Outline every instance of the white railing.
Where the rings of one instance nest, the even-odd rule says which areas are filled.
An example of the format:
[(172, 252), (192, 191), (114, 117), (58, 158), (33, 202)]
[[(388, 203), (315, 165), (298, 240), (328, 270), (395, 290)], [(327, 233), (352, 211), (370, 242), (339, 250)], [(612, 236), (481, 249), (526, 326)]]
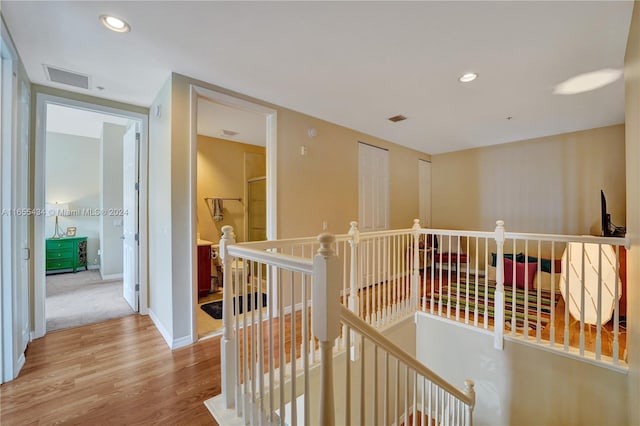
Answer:
[(504, 337), (534, 344), (609, 366), (624, 366), (624, 329), (620, 325), (625, 313), (620, 301), (623, 297), (623, 282), (627, 274), (619, 268), (624, 261), (626, 240), (622, 238), (519, 233), (506, 232), (502, 221), (497, 221), (495, 232), (482, 232), (424, 229), (420, 230), (419, 264), (421, 269), (419, 311), (487, 330), (494, 334), (496, 348), (502, 349)]
[[(343, 235), (237, 244), (231, 227), (224, 227), (220, 247), (224, 268), (224, 333), (221, 345), (223, 404), (252, 424), (261, 421), (297, 423), (298, 416), (305, 425), (310, 419), (310, 372), (316, 364), (321, 364), (323, 389), (332, 395), (332, 359), (335, 351), (348, 350), (350, 362), (363, 362), (368, 354), (365, 342), (380, 343), (370, 330), (391, 325), (417, 311), (482, 329), (494, 335), (494, 347), (502, 350), (505, 339), (528, 343), (618, 369), (626, 369), (624, 329), (621, 320), (625, 313), (620, 303), (625, 277), (618, 259), (624, 259), (626, 239), (506, 232), (501, 220), (493, 232), (422, 229), (416, 219), (412, 228), (393, 231), (360, 233), (354, 221), (348, 233)], [(429, 415), (438, 412), (415, 402), (421, 399), (428, 404), (444, 404), (440, 408), (467, 405), (461, 397), (455, 404), (447, 399), (456, 393), (419, 369), (414, 368), (395, 353), (386, 354), (389, 348), (374, 349), (397, 359), (397, 365), (405, 365), (405, 387), (422, 386), (423, 391), (395, 392), (397, 397), (402, 393), (404, 407), (371, 415), (399, 421), (398, 412), (403, 416)], [(331, 424), (333, 417), (332, 398), (323, 393), (322, 424)], [(353, 314), (335, 315), (346, 308)], [(354, 324), (354, 315), (366, 325)], [(452, 413), (441, 411), (438, 418)]]
[[(461, 390), (454, 387), (384, 336), (344, 306), (340, 306), (340, 319), (346, 326), (347, 347), (351, 344), (352, 329), (354, 338), (359, 337), (361, 350), (358, 365), (354, 365), (353, 369), (359, 368), (359, 374), (354, 374), (349, 360), (345, 365), (345, 417), (341, 424), (401, 425), (401, 424), (471, 425), (475, 398), (474, 383), (469, 380), (465, 381), (465, 389)], [(359, 382), (352, 385), (352, 376)], [(366, 371), (373, 372), (367, 377)]]
[[(223, 337), (221, 343), (222, 399), (224, 408), (231, 410), (246, 423), (293, 424), (333, 424), (335, 419), (333, 359), (336, 352), (358, 354), (344, 349), (350, 347), (351, 332), (340, 313), (350, 294), (363, 291), (364, 284), (351, 293), (352, 282), (342, 273), (345, 262), (336, 253), (332, 247), (342, 247), (343, 258), (349, 259), (347, 270), (351, 270), (351, 248), (347, 251), (348, 238), (342, 237), (337, 241), (332, 235), (323, 234), (314, 242), (306, 239), (261, 243), (236, 244), (232, 228), (225, 226), (220, 244), (220, 253), (224, 267), (223, 284)], [(442, 420), (447, 416), (462, 424), (463, 419), (471, 419), (469, 409), (461, 416), (453, 408), (470, 407), (468, 396), (435, 376), (417, 361), (387, 342), (375, 329), (366, 324), (366, 339), (377, 343), (400, 363), (420, 389), (437, 395), (438, 407), (426, 392), (421, 398)], [(410, 290), (405, 288), (389, 299), (391, 305), (406, 303)], [(405, 394), (399, 411), (397, 407), (394, 415), (411, 415), (407, 408), (409, 397), (417, 398), (418, 393)], [(353, 316), (346, 319), (359, 333), (363, 332), (362, 321), (353, 325)], [(320, 384), (319, 395), (310, 396), (315, 392), (314, 371)], [(365, 313), (375, 311), (371, 295), (369, 308)], [(403, 244), (409, 241), (405, 235), (395, 243)], [(458, 401), (456, 394), (464, 396), (465, 405)], [(382, 246), (379, 236), (369, 239)], [(401, 312), (399, 307), (390, 307), (389, 312)], [(398, 267), (391, 272), (402, 275), (402, 268)], [(320, 407), (311, 407), (312, 401), (320, 401)], [(418, 406), (414, 400), (411, 404), (414, 414)], [(386, 300), (382, 294), (375, 293), (380, 301)], [(365, 249), (364, 254), (374, 259), (373, 255)], [(406, 287), (403, 281), (398, 279), (399, 286)], [(423, 406), (420, 412), (429, 417)], [(350, 285), (345, 291), (344, 280)], [(317, 254), (309, 258), (316, 247)]]

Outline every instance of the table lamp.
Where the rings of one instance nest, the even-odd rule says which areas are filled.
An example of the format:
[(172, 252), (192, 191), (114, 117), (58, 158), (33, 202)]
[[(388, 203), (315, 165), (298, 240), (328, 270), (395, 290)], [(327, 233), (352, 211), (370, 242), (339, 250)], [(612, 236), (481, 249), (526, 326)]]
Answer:
[(68, 214), (69, 207), (69, 203), (46, 203), (46, 216), (55, 216), (55, 223), (54, 232), (51, 238), (54, 239), (58, 239), (64, 237), (65, 234), (60, 230), (58, 216)]

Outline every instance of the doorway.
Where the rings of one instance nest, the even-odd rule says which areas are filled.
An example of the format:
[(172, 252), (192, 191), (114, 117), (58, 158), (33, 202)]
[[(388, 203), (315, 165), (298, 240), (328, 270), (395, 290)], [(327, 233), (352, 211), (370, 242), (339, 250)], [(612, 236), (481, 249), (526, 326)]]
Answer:
[[(275, 179), (276, 137), (276, 110), (192, 85), (192, 177), (193, 235), (193, 241), (195, 258), (192, 263), (194, 271), (192, 322), (193, 340), (219, 334), (222, 330), (222, 320), (202, 309), (203, 304), (220, 304), (222, 297), (233, 297), (222, 287), (222, 268), (217, 254), (222, 225), (232, 225), (238, 242), (276, 237), (276, 183)], [(210, 259), (206, 259), (208, 249)]]
[(38, 94), (36, 117), (41, 124), (36, 131), (35, 207), (41, 206), (46, 215), (34, 217), (34, 297), (35, 337), (40, 337), (48, 331), (97, 322), (143, 310), (146, 306), (146, 276), (138, 273), (146, 259), (143, 248), (146, 220), (138, 217), (145, 211), (146, 163), (138, 160), (146, 157), (146, 115), (44, 94)]
[(420, 225), (424, 228), (431, 228), (431, 163), (432, 162), (420, 159), (418, 162), (418, 174), (419, 178), (418, 187), (419, 213)]

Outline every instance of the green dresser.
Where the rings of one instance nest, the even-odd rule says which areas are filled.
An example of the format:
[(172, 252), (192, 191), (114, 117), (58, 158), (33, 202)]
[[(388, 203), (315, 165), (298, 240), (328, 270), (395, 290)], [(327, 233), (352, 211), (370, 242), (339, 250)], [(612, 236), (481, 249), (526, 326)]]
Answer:
[(81, 266), (88, 270), (87, 255), (87, 237), (70, 237), (56, 239), (50, 238), (46, 240), (46, 272), (50, 271), (70, 269), (75, 273)]

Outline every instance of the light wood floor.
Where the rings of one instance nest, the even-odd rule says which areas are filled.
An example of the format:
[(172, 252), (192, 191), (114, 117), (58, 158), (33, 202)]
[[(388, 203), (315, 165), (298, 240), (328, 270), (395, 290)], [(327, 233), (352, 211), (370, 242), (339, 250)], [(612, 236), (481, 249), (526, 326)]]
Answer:
[(0, 385), (0, 421), (1, 425), (60, 424), (89, 425), (103, 424), (126, 425), (216, 425), (203, 403), (207, 399), (220, 393), (220, 338), (212, 338), (172, 352), (147, 316), (132, 315), (127, 317), (72, 329), (54, 332), (32, 342), (27, 351), (25, 366), (17, 380)]

